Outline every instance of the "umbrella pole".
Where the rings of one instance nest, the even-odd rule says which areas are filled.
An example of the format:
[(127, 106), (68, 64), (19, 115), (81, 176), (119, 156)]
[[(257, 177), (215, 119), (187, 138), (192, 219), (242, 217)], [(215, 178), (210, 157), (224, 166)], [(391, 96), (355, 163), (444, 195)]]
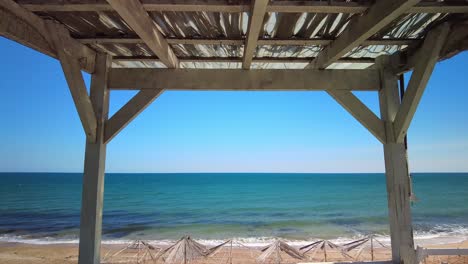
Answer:
[(230, 264), (232, 264), (232, 249), (233, 243), (231, 239), (230, 251), (229, 254), (229, 260)]
[(327, 258), (326, 245), (324, 241), (324, 243), (324, 261), (327, 262)]
[(280, 264), (280, 254), (279, 256), (280, 252), (279, 254), (279, 249), (278, 247), (276, 254), (276, 263), (279, 264)]
[(373, 241), (373, 237), (372, 235), (370, 239), (371, 245), (371, 261), (374, 261), (374, 250)]

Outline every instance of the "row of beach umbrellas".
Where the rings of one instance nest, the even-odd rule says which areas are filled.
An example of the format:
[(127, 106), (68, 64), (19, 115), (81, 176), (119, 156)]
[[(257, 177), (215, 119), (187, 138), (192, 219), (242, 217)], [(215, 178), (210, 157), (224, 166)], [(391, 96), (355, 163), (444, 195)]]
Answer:
[[(226, 264), (232, 264), (232, 251), (233, 243), (243, 247), (245, 246), (232, 240), (228, 240), (220, 244), (213, 247), (208, 247), (194, 240), (189, 236), (184, 236), (172, 245), (164, 249), (153, 246), (144, 241), (138, 240), (132, 242), (120, 250), (105, 255), (102, 263), (153, 263), (176, 264), (188, 264), (214, 256), (224, 247), (229, 247)], [(328, 240), (320, 240), (304, 246), (297, 249), (279, 238), (272, 243), (265, 247), (260, 249), (261, 254), (256, 257), (256, 263), (261, 264), (273, 263), (277, 264), (284, 263), (284, 257), (291, 259), (303, 260), (319, 258), (327, 262), (329, 251), (338, 252), (344, 257), (349, 259), (358, 260), (364, 251), (370, 251), (371, 260), (374, 260), (374, 250), (376, 246), (383, 247), (387, 247), (377, 239), (375, 235), (370, 235), (365, 237), (342, 245), (338, 245)], [(357, 252), (351, 256), (351, 251)]]

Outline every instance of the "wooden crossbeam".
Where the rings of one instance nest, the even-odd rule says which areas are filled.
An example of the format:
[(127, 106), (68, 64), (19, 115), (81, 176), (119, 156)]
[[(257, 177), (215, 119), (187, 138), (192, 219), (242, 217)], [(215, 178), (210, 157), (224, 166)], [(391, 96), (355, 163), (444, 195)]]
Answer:
[(266, 91), (270, 90), (274, 91), (285, 90), (283, 91), (332, 90), (378, 90), (380, 83), (380, 79), (376, 70), (251, 70), (247, 71), (238, 69), (166, 69), (144, 68), (113, 68), (110, 73), (109, 86), (112, 89), (153, 89), (176, 90), (229, 90), (236, 91), (249, 90)]
[(52, 39), (53, 44), (60, 62), (73, 99), (86, 135), (89, 142), (95, 142), (96, 138), (97, 118), (90, 99), (88, 95), (85, 83), (81, 71), (78, 59), (67, 51), (67, 47), (69, 47), (69, 38), (65, 37), (70, 33), (63, 26), (52, 21), (47, 21), (45, 25)]
[(313, 60), (306, 68), (324, 69), (369, 38), (391, 22), (410, 8), (419, 2), (419, 0), (396, 0), (394, 1), (376, 1), (364, 15), (355, 17), (339, 36), (336, 40), (332, 42), (321, 51), (316, 59)]
[(266, 12), (266, 8), (270, 0), (253, 0), (251, 13), (250, 14), (247, 36), (246, 43), (244, 48), (243, 61), (242, 65), (243, 69), (250, 69), (253, 57), (256, 49), (259, 36), (263, 26), (264, 19)]
[(144, 9), (139, 0), (107, 0), (108, 2), (145, 43), (160, 59), (168, 68), (178, 68), (179, 64), (178, 60), (172, 49), (162, 35), (145, 9)]
[[(193, 0), (189, 1), (181, 0), (162, 0), (157, 2), (142, 0), (142, 5), (147, 11), (174, 12), (223, 12), (230, 13), (249, 12), (251, 7), (247, 4), (233, 4), (225, 0)], [(343, 2), (331, 2), (323, 1), (319, 2), (309, 1), (273, 1), (267, 8), (266, 12), (303, 13), (364, 13), (369, 7), (369, 3)], [(74, 0), (18, 0), (17, 2), (21, 4), (30, 11), (39, 12), (88, 12), (113, 11), (109, 4), (86, 2), (82, 3), (78, 3)], [(464, 4), (448, 4), (444, 2), (434, 2), (423, 2), (409, 9), (404, 13), (468, 13), (468, 5)]]
[[(59, 58), (52, 41), (52, 37), (46, 27), (44, 20), (19, 5), (11, 0), (2, 0), (0, 3), (0, 34), (19, 43), (34, 49), (40, 52), (55, 58)], [(93, 50), (73, 39), (68, 34), (63, 38), (66, 38), (67, 44), (67, 50), (72, 54), (79, 59), (79, 67), (90, 73), (94, 72), (94, 66), (96, 54)]]
[(327, 90), (327, 93), (333, 98), (347, 111), (382, 143), (386, 143), (385, 133), (385, 129), (384, 122), (378, 117), (350, 91), (336, 90)]
[[(308, 57), (300, 58), (302, 57), (256, 57), (251, 61), (254, 63), (306, 63), (310, 62), (314, 58)], [(242, 63), (242, 57), (179, 57), (179, 62), (197, 62), (228, 63)], [(160, 62), (159, 58), (155, 56), (114, 56), (113, 60), (117, 62), (120, 61), (150, 62)], [(344, 57), (339, 60), (339, 62), (344, 63), (374, 63), (376, 59), (368, 57), (357, 58), (349, 57)]]
[(110, 141), (148, 106), (160, 95), (163, 93), (163, 90), (154, 90), (148, 89), (150, 90), (142, 90), (139, 92), (131, 99), (118, 111), (106, 122), (105, 129), (104, 142), (107, 143)]
[[(168, 44), (199, 45), (229, 45), (240, 46), (245, 44), (245, 39), (230, 39), (226, 38), (222, 39), (216, 38), (166, 38)], [(335, 39), (326, 39), (322, 38), (312, 39), (271, 39), (259, 38), (256, 45), (271, 45), (280, 46), (284, 45), (289, 46), (306, 46), (327, 45)], [(137, 44), (144, 43), (144, 41), (137, 37), (118, 38), (106, 37), (81, 37), (76, 40), (84, 44), (116, 43), (119, 44)], [(360, 46), (379, 45), (392, 45), (396, 46), (413, 45), (422, 40), (420, 39), (397, 39), (386, 38), (384, 39), (370, 39), (363, 42)]]
[(394, 128), (397, 142), (403, 142), (403, 141), (421, 98), (437, 61), (441, 50), (445, 42), (450, 30), (450, 26), (448, 23), (444, 23), (435, 29), (429, 32), (425, 40), (423, 45), (418, 53), (420, 55), (417, 60), (416, 64), (400, 107), (395, 118), (394, 124)]

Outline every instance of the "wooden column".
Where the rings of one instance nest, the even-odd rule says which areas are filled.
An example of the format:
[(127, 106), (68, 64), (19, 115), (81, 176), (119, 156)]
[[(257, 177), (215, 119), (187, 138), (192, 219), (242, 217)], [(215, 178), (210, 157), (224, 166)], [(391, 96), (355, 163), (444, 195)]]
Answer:
[(408, 171), (408, 167), (404, 143), (397, 143), (393, 125), (394, 120), (400, 106), (398, 90), (398, 78), (393, 72), (386, 68), (389, 57), (381, 56), (378, 61), (380, 72), (382, 88), (379, 94), (381, 117), (385, 124), (386, 140), (384, 144), (385, 167), (390, 229), (391, 235), (392, 257), (393, 263), (416, 264), (416, 258), (414, 244), (410, 203), (410, 181)]
[(83, 181), (82, 200), (80, 227), (79, 254), (79, 264), (96, 264), (100, 263), (100, 252), (103, 202), (104, 182), (106, 151), (106, 145), (104, 142), (104, 124), (108, 117), (109, 103), (109, 92), (107, 85), (108, 68), (110, 67), (111, 59), (106, 55), (98, 54), (96, 61), (96, 68), (91, 80), (90, 97), (97, 119), (96, 140), (94, 141), (87, 138), (85, 157)]

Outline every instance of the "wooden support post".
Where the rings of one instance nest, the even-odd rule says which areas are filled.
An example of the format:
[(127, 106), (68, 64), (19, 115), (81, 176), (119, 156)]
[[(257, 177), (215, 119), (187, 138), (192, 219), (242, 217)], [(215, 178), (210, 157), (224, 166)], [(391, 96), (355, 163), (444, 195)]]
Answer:
[(346, 110), (359, 122), (381, 142), (385, 144), (385, 129), (383, 121), (378, 118), (372, 111), (355, 96), (352, 92), (343, 90), (327, 90), (327, 93), (333, 98)]
[(437, 28), (429, 32), (424, 41), (423, 46), (419, 49), (415, 67), (408, 85), (408, 88), (399, 110), (395, 117), (394, 126), (397, 142), (403, 142), (404, 139), (413, 117), (424, 92), (426, 85), (439, 58), (439, 55), (449, 33), (450, 27), (449, 23), (444, 23)]
[(98, 54), (96, 61), (96, 68), (91, 81), (91, 101), (96, 112), (97, 123), (96, 138), (94, 142), (87, 140), (86, 147), (83, 181), (82, 201), (80, 225), (79, 256), (78, 264), (95, 264), (100, 263), (100, 251), (104, 183), (105, 164), (106, 154), (106, 145), (104, 142), (104, 126), (108, 116), (109, 104), (109, 91), (107, 87), (107, 82), (108, 70), (111, 64), (111, 58), (106, 55)]
[(395, 133), (393, 127), (393, 123), (400, 104), (398, 93), (398, 78), (392, 71), (387, 68), (389, 58), (385, 55), (378, 58), (382, 84), (382, 88), (379, 93), (381, 117), (385, 123), (386, 141), (384, 145), (385, 166), (390, 229), (391, 235), (392, 257), (393, 263), (416, 264), (416, 256), (414, 246), (411, 211), (410, 204), (410, 181), (408, 173), (408, 167), (404, 143), (397, 143)]
[(114, 137), (135, 118), (161, 94), (163, 93), (163, 89), (159, 90), (142, 90), (137, 94), (128, 102), (106, 122), (105, 129), (105, 134), (104, 138), (106, 145)]
[(82, 75), (78, 58), (69, 49), (70, 45), (69, 38), (69, 32), (65, 29), (63, 25), (58, 24), (48, 20), (45, 25), (52, 39), (58, 58), (60, 62), (73, 99), (86, 135), (88, 140), (94, 142), (96, 138), (96, 129), (97, 123), (96, 116), (93, 105), (88, 94), (84, 80)]

